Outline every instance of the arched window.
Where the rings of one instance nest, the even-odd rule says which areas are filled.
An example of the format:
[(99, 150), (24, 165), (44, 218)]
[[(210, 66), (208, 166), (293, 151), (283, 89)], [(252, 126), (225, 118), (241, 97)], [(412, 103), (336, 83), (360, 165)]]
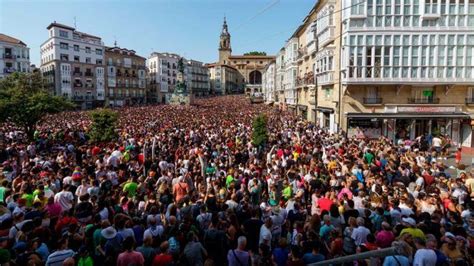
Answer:
[(262, 75), (260, 71), (256, 70), (255, 70), (251, 72), (250, 71), (249, 78), (249, 83), (252, 84), (262, 84)]

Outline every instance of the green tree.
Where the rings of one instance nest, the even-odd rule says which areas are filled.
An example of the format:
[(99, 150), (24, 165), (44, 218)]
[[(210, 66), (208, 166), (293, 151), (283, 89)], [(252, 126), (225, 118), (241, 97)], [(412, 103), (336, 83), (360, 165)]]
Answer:
[(267, 55), (266, 52), (252, 51), (250, 52), (244, 53), (244, 55), (252, 55), (265, 56)]
[(21, 127), (30, 139), (33, 139), (36, 124), (42, 120), (46, 114), (55, 113), (74, 108), (74, 104), (62, 97), (58, 96), (52, 96), (45, 87), (41, 74), (37, 72), (29, 74), (21, 73), (15, 73), (0, 81), (0, 122), (12, 122)]
[(99, 109), (90, 112), (90, 117), (92, 121), (92, 125), (89, 134), (91, 140), (95, 142), (106, 142), (111, 141), (116, 139), (117, 137), (116, 127), (118, 119), (118, 114), (110, 109)]
[(266, 142), (268, 138), (267, 129), (267, 120), (265, 116), (261, 114), (254, 119), (253, 124), (252, 139), (252, 143), (256, 146), (260, 147), (264, 145)]

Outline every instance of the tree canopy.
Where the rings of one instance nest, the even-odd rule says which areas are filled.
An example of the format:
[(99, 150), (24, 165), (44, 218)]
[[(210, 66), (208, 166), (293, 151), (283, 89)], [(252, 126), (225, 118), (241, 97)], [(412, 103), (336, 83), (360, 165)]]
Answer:
[(252, 139), (252, 143), (256, 146), (263, 146), (266, 142), (268, 138), (266, 117), (263, 115), (259, 115), (254, 119), (253, 124)]
[(30, 139), (32, 138), (35, 130), (36, 124), (44, 118), (46, 114), (60, 112), (74, 107), (73, 103), (63, 97), (50, 95), (44, 85), (43, 79), (40, 73), (32, 73), (28, 74), (22, 73), (14, 73), (0, 81), (0, 122), (11, 122), (23, 128), (23, 129)]
[(256, 55), (265, 56), (267, 55), (266, 52), (258, 51), (253, 51), (249, 52), (243, 54), (245, 55)]
[(89, 115), (92, 121), (91, 131), (89, 133), (90, 139), (95, 142), (104, 142), (111, 141), (116, 139), (118, 135), (116, 129), (118, 118), (118, 113), (113, 111), (109, 109), (99, 109), (97, 110), (91, 111)]

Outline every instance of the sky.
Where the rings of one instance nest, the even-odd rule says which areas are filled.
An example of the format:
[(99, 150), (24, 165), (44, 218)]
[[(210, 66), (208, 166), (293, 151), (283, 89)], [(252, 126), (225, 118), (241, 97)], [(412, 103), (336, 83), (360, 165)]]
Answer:
[(268, 54), (276, 54), (296, 29), (314, 5), (317, 0), (153, 0), (51, 0), (47, 1), (31, 0), (0, 0), (0, 32), (22, 40), (30, 47), (31, 63), (38, 66), (40, 61), (39, 47), (48, 37), (47, 26), (54, 21), (74, 27), (75, 20), (77, 30), (101, 37), (106, 46), (112, 46), (116, 40), (118, 46), (136, 51), (139, 56), (148, 57), (152, 51), (177, 53), (189, 59), (194, 59), (208, 63), (217, 61), (219, 38), (224, 15), (226, 16), (231, 38), (232, 54), (240, 54), (251, 51), (264, 51)]

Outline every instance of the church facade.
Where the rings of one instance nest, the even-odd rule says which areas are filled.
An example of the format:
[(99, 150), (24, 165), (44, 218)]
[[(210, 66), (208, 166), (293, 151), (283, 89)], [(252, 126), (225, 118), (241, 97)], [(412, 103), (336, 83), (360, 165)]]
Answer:
[(221, 94), (244, 93), (249, 94), (255, 92), (262, 92), (262, 75), (267, 65), (275, 60), (275, 56), (259, 55), (232, 55), (231, 40), (231, 36), (228, 30), (228, 26), (225, 17), (222, 28), (218, 50), (219, 58), (218, 62), (208, 65), (210, 74), (211, 91), (215, 94)]

